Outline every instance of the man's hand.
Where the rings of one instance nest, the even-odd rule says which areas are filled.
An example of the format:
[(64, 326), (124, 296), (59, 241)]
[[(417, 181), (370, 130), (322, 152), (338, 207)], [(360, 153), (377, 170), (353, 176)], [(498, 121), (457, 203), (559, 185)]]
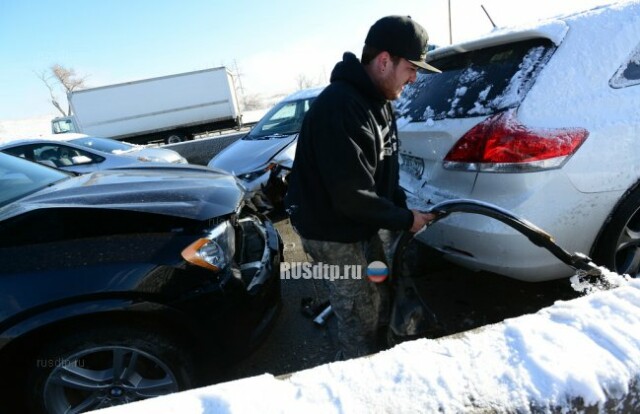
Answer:
[(418, 231), (424, 227), (428, 223), (432, 221), (437, 215), (430, 213), (423, 213), (416, 210), (410, 210), (413, 214), (413, 224), (410, 230), (410, 232), (414, 233)]

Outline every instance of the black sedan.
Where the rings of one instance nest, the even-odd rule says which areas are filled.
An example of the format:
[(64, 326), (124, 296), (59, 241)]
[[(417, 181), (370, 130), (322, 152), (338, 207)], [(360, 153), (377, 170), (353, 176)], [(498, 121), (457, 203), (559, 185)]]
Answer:
[(279, 263), (282, 255), (282, 243), (271, 223), (243, 205), (243, 189), (231, 175), (203, 167), (158, 165), (74, 175), (0, 153), (0, 366), (2, 370), (0, 405), (4, 410), (11, 401), (25, 401), (31, 411), (53, 413), (86, 411), (182, 390), (194, 386), (212, 368), (201, 362), (204, 356), (215, 355), (215, 362), (231, 362), (261, 341), (280, 307)]

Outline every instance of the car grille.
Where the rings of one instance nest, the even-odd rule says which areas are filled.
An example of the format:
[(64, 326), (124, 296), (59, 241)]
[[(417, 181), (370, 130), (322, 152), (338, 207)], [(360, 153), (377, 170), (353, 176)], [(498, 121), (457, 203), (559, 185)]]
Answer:
[(268, 265), (269, 257), (269, 248), (267, 242), (266, 231), (261, 221), (256, 216), (248, 216), (239, 220), (236, 235), (236, 261), (240, 268), (242, 279), (250, 293), (258, 290), (268, 277), (269, 272), (262, 271), (264, 267)]

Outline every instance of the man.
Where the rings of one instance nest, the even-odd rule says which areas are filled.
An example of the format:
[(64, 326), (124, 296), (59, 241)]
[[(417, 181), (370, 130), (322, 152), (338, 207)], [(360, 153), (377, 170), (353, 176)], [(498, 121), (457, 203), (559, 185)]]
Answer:
[[(386, 261), (378, 233), (379, 229), (418, 231), (432, 219), (432, 215), (407, 209), (405, 195), (398, 185), (398, 151), (397, 130), (391, 100), (398, 98), (406, 84), (415, 82), (418, 68), (440, 71), (425, 63), (428, 35), (424, 28), (409, 17), (389, 16), (377, 21), (370, 29), (365, 41), (361, 62), (351, 53), (347, 52), (333, 70), (330, 84), (318, 97), (305, 117), (299, 138), (286, 201), (292, 224), (301, 237), (304, 249), (315, 261), (333, 265), (360, 265), (363, 272), (372, 261)], [(384, 308), (384, 288), (363, 277), (329, 281), (329, 298), (338, 323), (338, 340), (343, 359), (361, 356), (379, 351), (377, 340), (379, 324), (386, 322), (388, 310)]]

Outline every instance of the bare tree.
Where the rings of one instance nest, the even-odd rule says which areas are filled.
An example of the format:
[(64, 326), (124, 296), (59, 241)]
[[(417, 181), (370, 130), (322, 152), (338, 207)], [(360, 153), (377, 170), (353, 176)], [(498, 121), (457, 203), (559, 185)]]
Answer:
[(242, 79), (244, 75), (239, 68), (236, 60), (234, 58), (234, 76), (237, 81), (238, 82), (234, 83), (236, 87), (236, 92), (240, 91), (239, 92), (240, 99), (244, 107), (248, 106), (247, 105), (247, 100), (242, 82)]
[(296, 78), (297, 89), (300, 90), (310, 88), (316, 85), (316, 83), (305, 75), (303, 74), (299, 74)]
[(71, 109), (69, 104), (67, 102), (67, 111), (64, 111), (56, 95), (56, 87), (62, 87), (66, 95), (66, 93), (85, 88), (85, 81), (87, 77), (78, 77), (74, 69), (72, 68), (66, 68), (59, 64), (54, 64), (49, 69), (49, 71), (42, 71), (36, 74), (43, 82), (49, 91), (51, 102), (54, 107), (64, 116), (71, 114)]
[(259, 109), (264, 107), (264, 99), (258, 94), (249, 94), (244, 96), (242, 110), (245, 111), (249, 111)]
[(48, 74), (48, 72), (43, 70), (44, 71), (37, 72), (36, 75), (43, 82), (47, 88), (49, 92), (51, 102), (54, 107), (64, 116), (68, 115), (61, 107), (57, 97), (54, 90), (54, 85), (52, 85), (52, 80), (53, 76)]

